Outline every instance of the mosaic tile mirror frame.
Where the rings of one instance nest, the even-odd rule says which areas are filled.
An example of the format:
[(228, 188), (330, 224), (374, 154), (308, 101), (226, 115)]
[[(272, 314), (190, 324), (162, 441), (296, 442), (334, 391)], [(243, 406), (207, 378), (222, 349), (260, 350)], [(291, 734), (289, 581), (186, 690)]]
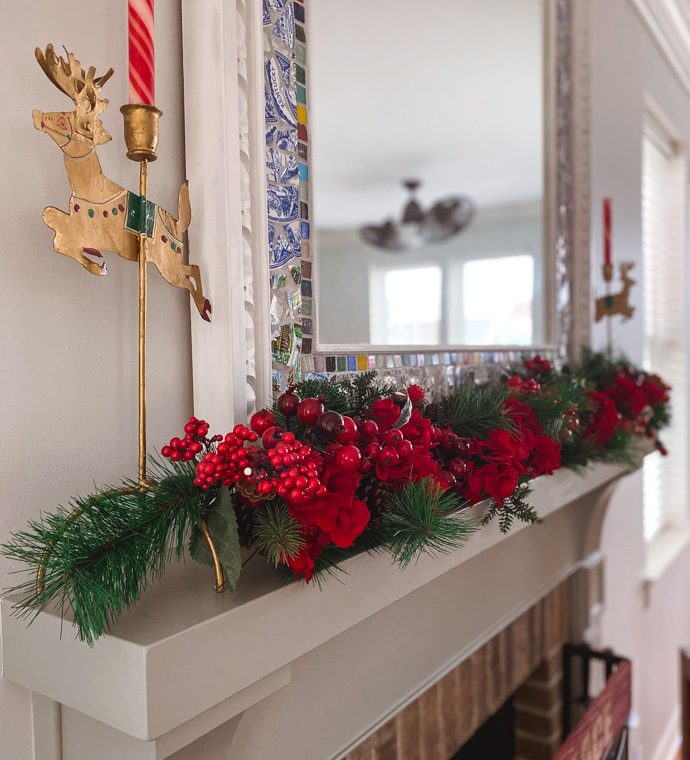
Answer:
[(318, 0), (263, 0), (266, 165), (267, 184), (268, 244), (270, 261), (271, 329), (274, 390), (314, 374), (333, 375), (374, 370), (403, 382), (418, 382), (429, 388), (443, 389), (462, 381), (470, 371), (481, 379), (524, 354), (539, 352), (561, 362), (587, 341), (589, 325), (588, 202), (588, 170), (587, 13), (589, 0), (545, 0), (545, 149), (546, 183), (544, 197), (545, 230), (544, 243), (552, 287), (547, 297), (547, 318), (553, 317), (550, 342), (525, 348), (444, 346), (410, 350), (374, 350), (364, 345), (325, 353), (320, 350), (317, 333), (314, 269), (318, 251), (314, 251), (311, 207), (309, 97), (309, 3)]

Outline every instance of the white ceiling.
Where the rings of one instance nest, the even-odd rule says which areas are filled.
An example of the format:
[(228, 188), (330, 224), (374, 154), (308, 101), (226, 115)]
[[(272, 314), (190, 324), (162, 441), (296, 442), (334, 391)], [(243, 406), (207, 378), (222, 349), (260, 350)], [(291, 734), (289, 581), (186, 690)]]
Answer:
[(542, 196), (543, 152), (543, 0), (315, 0), (309, 3), (309, 96), (315, 217), (317, 226), (344, 227), (397, 215), (405, 195), (398, 185), (404, 177), (418, 177), (424, 181), (422, 199), (428, 202), (458, 192), (472, 196), (481, 207), (534, 201)]

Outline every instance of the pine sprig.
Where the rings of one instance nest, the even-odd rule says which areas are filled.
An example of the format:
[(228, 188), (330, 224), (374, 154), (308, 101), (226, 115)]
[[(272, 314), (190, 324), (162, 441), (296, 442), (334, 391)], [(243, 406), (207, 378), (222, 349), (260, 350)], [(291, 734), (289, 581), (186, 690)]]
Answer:
[(426, 479), (416, 483), (409, 483), (394, 493), (387, 505), (383, 514), (380, 530), (385, 539), (385, 547), (400, 566), (404, 568), (423, 553), (433, 556), (455, 550), (466, 542), (476, 527), (475, 522), (467, 517), (462, 509), (466, 504), (451, 490), (442, 491), (432, 480)]
[(514, 430), (514, 423), (505, 411), (506, 389), (500, 385), (476, 385), (472, 383), (466, 383), (459, 386), (448, 396), (438, 401), (438, 423), (442, 426), (450, 426), (458, 436), (485, 438), (492, 429)]
[(274, 504), (270, 504), (257, 508), (254, 526), (254, 535), (256, 546), (260, 552), (264, 553), (270, 562), (276, 567), (285, 562), (287, 558), (295, 558), (306, 543), (299, 523), (291, 517), (285, 504), (281, 502)]
[(537, 513), (527, 500), (532, 490), (527, 483), (522, 483), (502, 504), (493, 500), (481, 524), (485, 526), (494, 519), (498, 519), (500, 532), (504, 534), (509, 533), (516, 519), (530, 524), (538, 520)]
[(531, 408), (543, 428), (546, 435), (557, 440), (563, 431), (567, 418), (567, 414), (571, 409), (580, 410), (586, 408), (588, 402), (585, 388), (582, 383), (570, 377), (552, 379), (546, 393), (518, 393), (516, 398)]
[[(171, 556), (181, 558), (188, 530), (202, 518), (205, 510), (205, 498), (194, 484), (195, 470), (189, 462), (170, 465), (152, 461), (150, 486), (142, 490), (135, 481), (125, 480), (120, 487), (98, 492), (88, 497), (75, 499), (70, 505), (29, 524), (28, 529), (14, 534), (1, 549), (6, 556), (24, 563), (25, 580), (7, 591), (21, 595), (16, 614), (31, 620), (42, 610), (56, 602), (62, 614), (71, 609), (80, 639), (92, 644), (126, 608), (134, 604), (151, 581), (161, 576)], [(43, 583), (36, 584), (36, 573), (43, 566)]]

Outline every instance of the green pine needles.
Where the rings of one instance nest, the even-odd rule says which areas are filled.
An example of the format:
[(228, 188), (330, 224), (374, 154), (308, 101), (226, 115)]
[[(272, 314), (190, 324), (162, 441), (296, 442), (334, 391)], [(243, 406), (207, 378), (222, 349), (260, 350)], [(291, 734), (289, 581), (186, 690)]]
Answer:
[(485, 438), (491, 430), (499, 429), (514, 430), (514, 424), (505, 411), (505, 402), (508, 395), (505, 386), (496, 384), (482, 386), (471, 383), (464, 383), (456, 388), (453, 393), (438, 402), (438, 424), (449, 426), (455, 433), (463, 437)]
[(276, 567), (285, 562), (286, 558), (293, 558), (297, 556), (306, 543), (300, 528), (300, 524), (292, 518), (285, 503), (281, 501), (267, 505), (256, 511), (254, 530), (255, 543), (258, 550), (266, 555), (267, 559)]
[(505, 535), (510, 532), (516, 519), (529, 524), (537, 522), (538, 516), (533, 507), (529, 504), (528, 500), (531, 490), (528, 484), (524, 483), (519, 485), (513, 493), (501, 503), (492, 500), (480, 525), (485, 526), (495, 518), (497, 518), (500, 532)]
[(430, 478), (405, 485), (392, 496), (382, 517), (381, 532), (385, 537), (385, 547), (403, 569), (423, 553), (433, 556), (455, 550), (465, 543), (477, 527), (476, 522), (465, 515), (463, 508), (467, 506), (453, 490), (442, 491)]
[(194, 485), (195, 469), (192, 463), (167, 464), (151, 462), (150, 488), (142, 490), (135, 481), (125, 480), (119, 488), (102, 491), (85, 498), (77, 498), (70, 505), (29, 524), (26, 530), (13, 534), (3, 548), (4, 555), (25, 563), (27, 577), (12, 590), (20, 595), (17, 605), (18, 616), (32, 619), (43, 609), (56, 604), (62, 615), (71, 610), (80, 639), (92, 644), (125, 609), (134, 604), (151, 581), (161, 576), (171, 557), (181, 558), (189, 531), (203, 517), (206, 501), (199, 488)]

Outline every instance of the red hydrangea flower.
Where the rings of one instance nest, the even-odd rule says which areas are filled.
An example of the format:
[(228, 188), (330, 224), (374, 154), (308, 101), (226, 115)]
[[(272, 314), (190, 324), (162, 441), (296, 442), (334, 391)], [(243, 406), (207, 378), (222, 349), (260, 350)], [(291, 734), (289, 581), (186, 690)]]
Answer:
[(628, 374), (620, 373), (615, 376), (613, 385), (603, 391), (613, 400), (620, 411), (635, 418), (644, 410), (647, 405), (647, 397), (642, 387), (631, 377)]
[(620, 419), (616, 406), (612, 399), (602, 392), (593, 390), (587, 393), (594, 405), (595, 413), (584, 433), (584, 437), (600, 447), (605, 446), (615, 433), (619, 425)]
[(424, 448), (428, 450), (431, 446), (434, 439), (434, 427), (432, 423), (428, 418), (424, 417), (418, 409), (413, 409), (409, 420), (400, 429), (404, 436), (412, 443), (415, 448)]
[(414, 404), (421, 402), (425, 397), (425, 393), (422, 387), (418, 385), (414, 384), (409, 386), (407, 390), (410, 401)]
[(556, 441), (549, 437), (544, 435), (539, 435), (535, 437), (530, 459), (534, 476), (545, 474), (551, 474), (561, 466), (561, 447)]
[(518, 486), (520, 473), (515, 467), (509, 465), (487, 464), (475, 469), (469, 470), (464, 482), (462, 495), (474, 504), (480, 501), (488, 495), (499, 503), (511, 495)]
[(527, 429), (537, 435), (543, 433), (543, 429), (538, 419), (530, 406), (513, 397), (510, 397), (505, 400), (504, 408), (507, 414), (519, 427)]
[(364, 530), (369, 521), (370, 513), (365, 503), (354, 496), (361, 477), (357, 472), (343, 470), (332, 464), (326, 467), (321, 477), (321, 482), (326, 488), (326, 493), (303, 502), (289, 503), (289, 509), (292, 516), (305, 526), (319, 528), (333, 543), (342, 548), (349, 548)]
[(394, 401), (390, 398), (385, 398), (375, 401), (371, 408), (371, 415), (381, 429), (386, 430), (394, 426), (399, 419), (401, 414), (400, 409)]
[(668, 393), (670, 387), (665, 384), (658, 375), (654, 374), (646, 378), (642, 385), (642, 390), (645, 395), (650, 406), (655, 406), (667, 402), (669, 398)]

